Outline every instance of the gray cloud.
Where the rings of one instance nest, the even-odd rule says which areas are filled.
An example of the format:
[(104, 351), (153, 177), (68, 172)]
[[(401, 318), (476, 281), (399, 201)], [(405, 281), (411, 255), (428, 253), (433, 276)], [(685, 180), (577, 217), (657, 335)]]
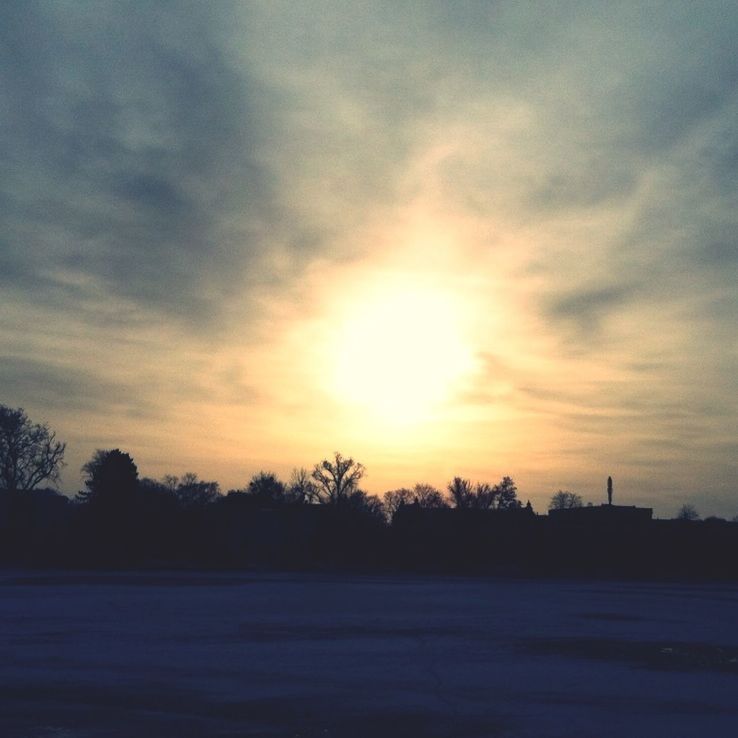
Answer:
[(553, 299), (547, 312), (554, 318), (573, 321), (585, 335), (587, 340), (593, 340), (592, 334), (600, 330), (600, 321), (631, 300), (638, 290), (632, 285), (618, 284), (613, 286), (603, 287), (596, 287), (586, 286)]
[(12, 397), (33, 397), (36, 403), (55, 413), (62, 411), (73, 412), (96, 410), (103, 404), (112, 406), (118, 403), (130, 394), (125, 386), (102, 378), (93, 372), (88, 372), (82, 367), (67, 366), (56, 364), (45, 358), (36, 360), (25, 358), (18, 358), (5, 355), (0, 366), (0, 381), (5, 392)]
[(269, 99), (245, 70), (235, 70), (219, 47), (216, 27), (204, 6), (101, 4), (94, 5), (9, 3), (2, 6), (3, 108), (6, 112), (0, 144), (5, 159), (13, 163), (3, 190), (4, 262), (22, 276), (26, 290), (46, 286), (39, 273), (70, 269), (90, 276), (107, 290), (172, 314), (185, 314), (194, 320), (209, 310), (201, 287), (237, 278), (262, 246), (243, 225), (225, 233), (219, 222), (237, 212), (258, 222), (274, 217), (270, 200), (270, 174), (258, 161), (261, 131), (269, 125), (264, 103)]

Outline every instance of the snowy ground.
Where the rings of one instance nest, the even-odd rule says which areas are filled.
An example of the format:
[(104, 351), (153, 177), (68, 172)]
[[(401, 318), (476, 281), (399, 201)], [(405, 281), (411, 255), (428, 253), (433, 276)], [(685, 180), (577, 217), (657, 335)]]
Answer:
[(584, 738), (738, 736), (738, 586), (714, 585), (482, 580), (409, 577), (173, 574), (52, 574), (0, 572), (0, 736), (7, 738), (72, 738), (277, 736), (336, 737), (508, 736)]

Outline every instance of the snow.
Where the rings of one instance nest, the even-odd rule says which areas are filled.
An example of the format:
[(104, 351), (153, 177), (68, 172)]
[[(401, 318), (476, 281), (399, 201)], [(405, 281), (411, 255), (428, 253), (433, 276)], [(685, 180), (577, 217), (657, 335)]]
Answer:
[(71, 738), (276, 736), (283, 737), (505, 736), (587, 738), (658, 736), (738, 736), (738, 586), (728, 585), (310, 575), (153, 573), (103, 574), (7, 572), (0, 574), (0, 735), (9, 738)]

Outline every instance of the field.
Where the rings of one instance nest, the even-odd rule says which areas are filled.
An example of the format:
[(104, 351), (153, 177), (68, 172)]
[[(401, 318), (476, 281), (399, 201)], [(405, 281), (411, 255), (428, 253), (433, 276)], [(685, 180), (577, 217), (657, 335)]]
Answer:
[(0, 735), (9, 738), (72, 738), (276, 736), (282, 738), (469, 736), (573, 737), (738, 736), (738, 586), (725, 585), (310, 575), (149, 573), (114, 574), (6, 572), (0, 574)]

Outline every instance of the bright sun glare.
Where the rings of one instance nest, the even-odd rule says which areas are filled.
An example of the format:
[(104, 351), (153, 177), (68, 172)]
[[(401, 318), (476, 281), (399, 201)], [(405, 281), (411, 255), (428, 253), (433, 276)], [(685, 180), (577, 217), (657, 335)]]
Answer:
[(333, 377), (332, 390), (343, 403), (361, 406), (383, 422), (402, 425), (420, 422), (433, 416), (434, 411), (451, 398), (464, 376), (469, 373), (473, 365), (472, 352), (464, 336), (463, 312), (459, 301), (449, 294), (427, 288), (382, 290), (357, 302), (345, 314), (337, 344), (338, 356)]

